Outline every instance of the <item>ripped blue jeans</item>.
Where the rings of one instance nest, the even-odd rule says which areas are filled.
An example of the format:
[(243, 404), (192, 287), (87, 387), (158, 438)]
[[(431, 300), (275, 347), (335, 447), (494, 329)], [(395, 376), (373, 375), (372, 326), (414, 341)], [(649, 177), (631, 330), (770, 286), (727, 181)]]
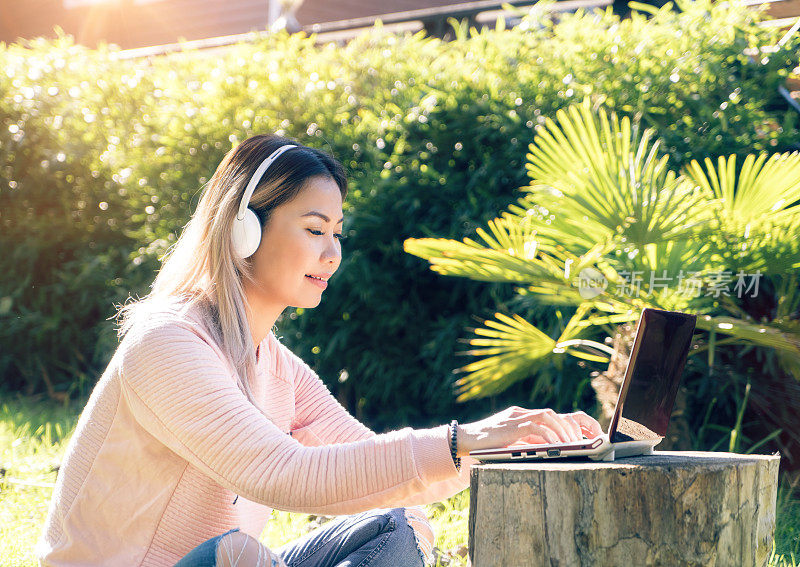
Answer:
[[(425, 565), (424, 555), (419, 546), (414, 531), (409, 525), (404, 508), (373, 510), (354, 515), (334, 518), (316, 530), (283, 546), (272, 550), (290, 567), (421, 567)], [(177, 563), (174, 567), (216, 567), (216, 550), (220, 539), (228, 533), (239, 530), (235, 529), (210, 539), (193, 549)]]

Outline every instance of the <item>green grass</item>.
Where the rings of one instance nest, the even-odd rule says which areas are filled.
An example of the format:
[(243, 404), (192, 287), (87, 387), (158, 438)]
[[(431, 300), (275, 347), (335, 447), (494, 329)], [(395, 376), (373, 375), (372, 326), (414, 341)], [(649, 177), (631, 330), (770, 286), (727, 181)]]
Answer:
[(800, 479), (800, 475), (795, 477), (795, 481), (791, 483), (784, 478), (778, 494), (777, 507), (778, 508), (775, 535), (775, 550), (769, 566), (785, 567), (789, 566), (796, 567), (800, 564), (800, 495), (797, 490)]
[[(0, 400), (0, 470), (0, 525), (0, 555), (4, 567), (37, 567), (33, 549), (42, 529), (56, 473), (54, 468), (59, 462), (83, 405), (59, 406), (33, 398), (17, 398)], [(469, 489), (449, 499), (426, 507), (436, 534), (436, 548), (442, 564), (452, 567), (464, 567), (468, 528)], [(775, 534), (775, 552), (769, 563), (771, 567), (800, 566), (800, 500), (794, 486), (784, 480), (778, 495), (778, 510)], [(328, 518), (276, 511), (261, 536), (261, 541), (270, 547), (278, 547), (313, 530)]]
[(55, 466), (59, 461), (69, 435), (77, 419), (76, 408), (59, 407), (39, 402), (34, 399), (15, 399), (0, 401), (0, 469), (5, 469), (5, 473), (0, 476), (0, 554), (4, 567), (37, 566), (33, 553), (33, 547), (42, 529), (52, 490), (49, 486), (37, 486), (33, 483), (53, 484), (56, 478)]

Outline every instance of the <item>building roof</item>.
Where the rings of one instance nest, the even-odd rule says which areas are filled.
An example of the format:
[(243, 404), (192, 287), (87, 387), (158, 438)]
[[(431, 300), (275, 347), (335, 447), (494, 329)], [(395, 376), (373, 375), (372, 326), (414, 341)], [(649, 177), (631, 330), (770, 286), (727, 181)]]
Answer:
[[(124, 49), (173, 43), (181, 39), (192, 40), (232, 35), (267, 29), (269, 17), (269, 0), (27, 0), (11, 2), (0, 2), (0, 40), (9, 43), (21, 38), (28, 39), (40, 36), (55, 37), (54, 27), (58, 26), (82, 44), (94, 47), (103, 42), (117, 44)], [(295, 10), (295, 16), (301, 28), (319, 23), (360, 18), (465, 3), (454, 0), (374, 0), (366, 3), (361, 0), (303, 0)]]

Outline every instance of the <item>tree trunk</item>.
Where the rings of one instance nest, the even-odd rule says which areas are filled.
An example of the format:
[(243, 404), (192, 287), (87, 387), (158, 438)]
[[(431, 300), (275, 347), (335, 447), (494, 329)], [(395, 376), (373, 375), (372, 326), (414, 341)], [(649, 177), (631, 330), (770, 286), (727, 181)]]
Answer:
[(776, 508), (779, 456), (691, 452), (657, 452), (653, 455), (602, 462), (497, 463), (477, 465), (472, 467), (469, 519), (469, 555), (472, 567), (501, 567), (572, 566), (614, 567), (622, 565), (683, 566), (766, 566), (772, 547)]

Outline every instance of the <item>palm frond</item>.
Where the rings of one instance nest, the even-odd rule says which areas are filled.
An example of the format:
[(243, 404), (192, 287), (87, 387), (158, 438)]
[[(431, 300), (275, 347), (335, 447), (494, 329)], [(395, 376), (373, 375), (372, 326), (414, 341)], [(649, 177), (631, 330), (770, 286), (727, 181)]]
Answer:
[(518, 315), (511, 317), (496, 312), (497, 321), (485, 319), (486, 328), (475, 329), (475, 334), (485, 338), (473, 338), (468, 341), (470, 345), (484, 348), (472, 349), (458, 354), (486, 357), (453, 371), (470, 373), (456, 381), (458, 401), (483, 397), (499, 392), (507, 388), (513, 383), (527, 376), (553, 352), (556, 341)]
[[(565, 326), (558, 339), (554, 339), (518, 315), (508, 316), (501, 313), (495, 313), (496, 320), (484, 320), (486, 327), (475, 329), (474, 333), (482, 338), (474, 338), (467, 341), (470, 345), (484, 347), (461, 352), (459, 354), (485, 357), (455, 370), (456, 373), (467, 372), (469, 373), (456, 381), (458, 402), (483, 397), (502, 391), (514, 383), (529, 376), (552, 356), (564, 353), (587, 360), (607, 362), (609, 358), (588, 353), (578, 347), (583, 341), (577, 340), (587, 327), (585, 323), (592, 308), (587, 304), (582, 304)], [(531, 395), (548, 385), (538, 380)], [(627, 321), (632, 315), (628, 314), (621, 318)], [(600, 315), (595, 321), (609, 318)]]
[(511, 211), (517, 214), (535, 214), (540, 221), (539, 234), (543, 241), (588, 247), (594, 242), (616, 238), (637, 247), (677, 238), (687, 238), (711, 219), (711, 213), (708, 203), (708, 194), (697, 185), (677, 176), (668, 166), (668, 157), (661, 152), (651, 130), (640, 131), (624, 116), (620, 121), (614, 113), (609, 117), (603, 107), (594, 112), (587, 101), (557, 112), (557, 122), (547, 118), (529, 148), (527, 169), (532, 181), (525, 189), (530, 195)]
[(773, 349), (793, 359), (800, 361), (800, 328), (794, 329), (782, 329), (774, 323), (757, 323), (731, 317), (703, 315), (698, 315), (697, 322), (697, 328), (711, 332), (728, 335), (742, 344), (752, 344)]
[(511, 214), (488, 221), (489, 232), (479, 228), (477, 231), (485, 243), (466, 238), (461, 242), (448, 239), (425, 238), (404, 240), (404, 251), (428, 260), (432, 270), (443, 275), (462, 276), (477, 280), (533, 284), (536, 289), (549, 289), (548, 293), (557, 294), (570, 299), (574, 304), (580, 303), (581, 299), (572, 281), (573, 277), (568, 267), (572, 265), (573, 271), (592, 265), (613, 249), (613, 245), (609, 243), (596, 244), (580, 256), (568, 251), (561, 246), (540, 243), (527, 216), (519, 219)]
[(747, 155), (737, 176), (736, 172), (736, 156), (719, 156), (716, 167), (711, 159), (705, 158), (703, 167), (695, 160), (687, 165), (684, 173), (687, 179), (713, 196), (714, 222), (709, 225), (709, 236), (717, 240), (722, 250), (723, 261), (739, 270), (751, 272), (757, 270), (773, 274), (781, 274), (797, 268), (800, 261), (800, 242), (792, 236), (800, 229), (800, 152), (765, 155)]
[(704, 160), (705, 170), (695, 159), (686, 166), (685, 175), (700, 187), (711, 192), (718, 201), (718, 210), (722, 211), (727, 219), (743, 226), (759, 223), (767, 217), (773, 222), (779, 222), (789, 217), (796, 217), (800, 212), (800, 152), (769, 155), (764, 152), (758, 155), (750, 154), (746, 158), (737, 177), (736, 172), (736, 155), (720, 156), (715, 167), (710, 157)]

